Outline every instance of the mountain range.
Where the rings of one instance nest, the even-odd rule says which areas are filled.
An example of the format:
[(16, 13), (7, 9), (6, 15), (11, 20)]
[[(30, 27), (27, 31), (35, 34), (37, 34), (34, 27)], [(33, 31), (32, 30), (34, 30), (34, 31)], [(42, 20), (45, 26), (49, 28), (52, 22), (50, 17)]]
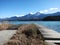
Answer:
[(34, 13), (36, 14), (32, 14), (30, 13), (20, 17), (15, 16), (8, 18), (0, 19), (0, 21), (60, 21), (60, 12), (53, 13), (47, 14), (42, 13), (38, 12)]

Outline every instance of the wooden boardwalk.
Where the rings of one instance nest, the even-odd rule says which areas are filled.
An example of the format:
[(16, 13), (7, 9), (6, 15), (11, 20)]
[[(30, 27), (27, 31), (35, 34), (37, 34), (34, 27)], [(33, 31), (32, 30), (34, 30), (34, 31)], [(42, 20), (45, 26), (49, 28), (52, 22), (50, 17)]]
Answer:
[(55, 43), (58, 43), (60, 45), (60, 33), (57, 32), (51, 29), (49, 29), (46, 27), (39, 25), (38, 26), (38, 27), (45, 40), (47, 42), (54, 43), (51, 45), (55, 45)]

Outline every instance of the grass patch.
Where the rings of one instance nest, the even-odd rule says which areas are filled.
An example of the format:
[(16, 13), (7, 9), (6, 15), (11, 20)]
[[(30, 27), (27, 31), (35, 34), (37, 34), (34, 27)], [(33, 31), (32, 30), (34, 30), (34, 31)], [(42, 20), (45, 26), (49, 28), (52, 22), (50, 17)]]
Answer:
[(17, 34), (14, 34), (6, 44), (3, 45), (44, 45), (44, 41), (42, 36), (41, 35), (41, 34), (39, 30), (36, 26), (37, 25), (31, 24), (23, 24), (25, 25), (21, 25), (18, 29), (16, 33)]

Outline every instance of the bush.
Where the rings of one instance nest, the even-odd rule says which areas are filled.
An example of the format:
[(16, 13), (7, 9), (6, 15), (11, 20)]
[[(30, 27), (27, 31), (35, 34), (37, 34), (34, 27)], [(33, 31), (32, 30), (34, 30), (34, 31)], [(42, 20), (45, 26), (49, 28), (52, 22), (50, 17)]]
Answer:
[(6, 44), (3, 45), (10, 45), (7, 43), (10, 43), (12, 45), (18, 45), (16, 44), (21, 45), (43, 45), (44, 41), (43, 40), (40, 32), (36, 26), (37, 25), (31, 24), (25, 24), (21, 26), (20, 26), (17, 31), (16, 34), (12, 35), (14, 36), (10, 38), (10, 42), (9, 40)]

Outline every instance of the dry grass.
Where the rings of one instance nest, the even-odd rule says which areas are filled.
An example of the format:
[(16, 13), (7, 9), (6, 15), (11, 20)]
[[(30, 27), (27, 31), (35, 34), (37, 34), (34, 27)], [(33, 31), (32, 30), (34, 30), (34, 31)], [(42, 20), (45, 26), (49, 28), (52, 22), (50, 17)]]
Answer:
[(32, 24), (27, 24), (25, 25), (21, 25), (23, 26), (19, 27), (16, 33), (16, 34), (13, 35), (13, 37), (11, 37), (11, 39), (6, 43), (3, 45), (44, 45), (43, 37), (42, 37), (40, 32), (37, 28), (36, 25)]
[(13, 25), (9, 24), (0, 24), (0, 30), (5, 30), (9, 27)]

